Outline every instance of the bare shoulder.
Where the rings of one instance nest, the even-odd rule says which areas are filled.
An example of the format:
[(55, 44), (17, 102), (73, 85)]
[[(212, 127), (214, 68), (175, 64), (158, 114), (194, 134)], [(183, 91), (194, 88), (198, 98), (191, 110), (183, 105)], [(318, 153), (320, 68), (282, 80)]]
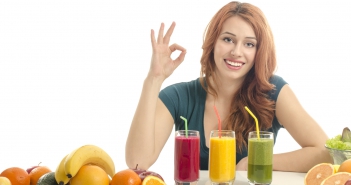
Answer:
[(294, 92), (288, 84), (287, 84), (282, 87), (282, 88), (278, 96), (276, 103), (276, 115), (279, 121), (285, 128), (289, 128), (289, 125), (295, 125), (299, 124), (298, 122), (305, 120), (309, 122), (312, 121), (310, 117), (300, 103)]
[(284, 127), (294, 138), (301, 146), (307, 146), (307, 145), (311, 146), (312, 140), (308, 139), (309, 137), (316, 138), (320, 138), (314, 141), (323, 140), (327, 138), (327, 137), (323, 130), (307, 111), (303, 108), (295, 94), (289, 85), (284, 85), (279, 94), (276, 104), (276, 115), (278, 120)]

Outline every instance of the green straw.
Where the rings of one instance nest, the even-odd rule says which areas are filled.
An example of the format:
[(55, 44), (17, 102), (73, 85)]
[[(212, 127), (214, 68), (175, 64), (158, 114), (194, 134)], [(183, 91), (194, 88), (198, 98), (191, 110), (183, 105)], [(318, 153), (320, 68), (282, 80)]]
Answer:
[(188, 130), (187, 123), (187, 119), (182, 116), (179, 117), (183, 120), (184, 120), (185, 124), (186, 137), (188, 137)]
[(259, 129), (258, 121), (254, 114), (253, 114), (247, 106), (245, 106), (245, 108), (248, 112), (254, 119), (256, 123), (256, 127), (257, 135), (258, 140), (260, 140)]

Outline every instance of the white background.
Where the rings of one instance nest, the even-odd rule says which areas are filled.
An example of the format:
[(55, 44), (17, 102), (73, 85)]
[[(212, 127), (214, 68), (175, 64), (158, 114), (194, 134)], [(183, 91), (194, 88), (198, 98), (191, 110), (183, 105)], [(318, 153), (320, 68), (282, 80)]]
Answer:
[[(164, 1), (160, 0), (144, 1), (91, 1), (87, 0), (69, 1), (56, 1), (0, 1), (0, 171), (13, 166), (27, 168), (40, 162), (54, 170), (63, 156), (81, 145), (94, 144), (106, 150), (113, 158), (117, 171), (127, 168), (124, 156), (125, 144), (129, 128), (139, 97), (143, 81), (148, 71), (151, 56), (150, 29), (158, 30), (160, 23), (165, 22), (167, 29), (173, 20), (177, 23), (171, 42), (180, 44), (187, 49), (187, 55), (183, 63), (163, 85), (166, 86), (176, 82), (193, 80), (199, 76), (202, 39), (203, 32), (207, 24), (218, 9), (230, 1), (218, 0), (214, 1), (192, 0)], [(251, 0), (249, 2), (261, 8), (269, 21), (275, 37), (278, 61), (277, 74), (282, 76), (290, 85), (304, 107), (316, 120), (331, 138), (340, 133), (343, 128), (350, 125), (350, 97), (351, 91), (350, 84), (351, 14), (349, 1), (285, 1)], [(168, 183), (173, 182), (173, 140), (170, 138), (156, 163), (149, 169), (161, 174)], [(274, 152), (279, 153), (300, 148), (286, 130), (282, 129), (279, 133)]]

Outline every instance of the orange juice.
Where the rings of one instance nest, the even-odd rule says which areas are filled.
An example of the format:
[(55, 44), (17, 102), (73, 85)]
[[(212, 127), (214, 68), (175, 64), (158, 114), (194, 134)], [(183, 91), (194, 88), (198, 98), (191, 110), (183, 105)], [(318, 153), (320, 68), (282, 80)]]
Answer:
[[(222, 131), (221, 137), (215, 134), (212, 134), (213, 130), (211, 133), (210, 143), (209, 164), (209, 175), (211, 182), (219, 183), (232, 182), (235, 180), (236, 164), (236, 145), (234, 131)], [(225, 133), (225, 132), (229, 132), (229, 135)], [(231, 137), (230, 135), (231, 132), (233, 132)]]

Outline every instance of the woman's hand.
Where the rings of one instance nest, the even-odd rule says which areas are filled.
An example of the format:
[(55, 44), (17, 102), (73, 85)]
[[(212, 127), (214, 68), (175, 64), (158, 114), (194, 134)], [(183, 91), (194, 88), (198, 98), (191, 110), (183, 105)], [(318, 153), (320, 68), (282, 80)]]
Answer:
[(236, 166), (236, 171), (247, 171), (248, 165), (248, 159), (249, 158), (245, 157), (241, 159)]
[[(175, 44), (169, 45), (170, 38), (172, 34), (175, 27), (175, 22), (172, 23), (172, 24), (165, 35), (163, 37), (164, 28), (164, 24), (162, 23), (159, 31), (157, 40), (155, 39), (154, 30), (151, 30), (151, 36), (152, 50), (153, 50), (150, 69), (149, 74), (153, 77), (159, 78), (159, 77), (163, 80), (170, 76), (173, 72), (180, 64), (184, 59), (186, 53), (186, 49), (179, 45)], [(174, 60), (171, 58), (171, 54), (177, 50), (181, 51), (181, 52), (178, 57)]]

